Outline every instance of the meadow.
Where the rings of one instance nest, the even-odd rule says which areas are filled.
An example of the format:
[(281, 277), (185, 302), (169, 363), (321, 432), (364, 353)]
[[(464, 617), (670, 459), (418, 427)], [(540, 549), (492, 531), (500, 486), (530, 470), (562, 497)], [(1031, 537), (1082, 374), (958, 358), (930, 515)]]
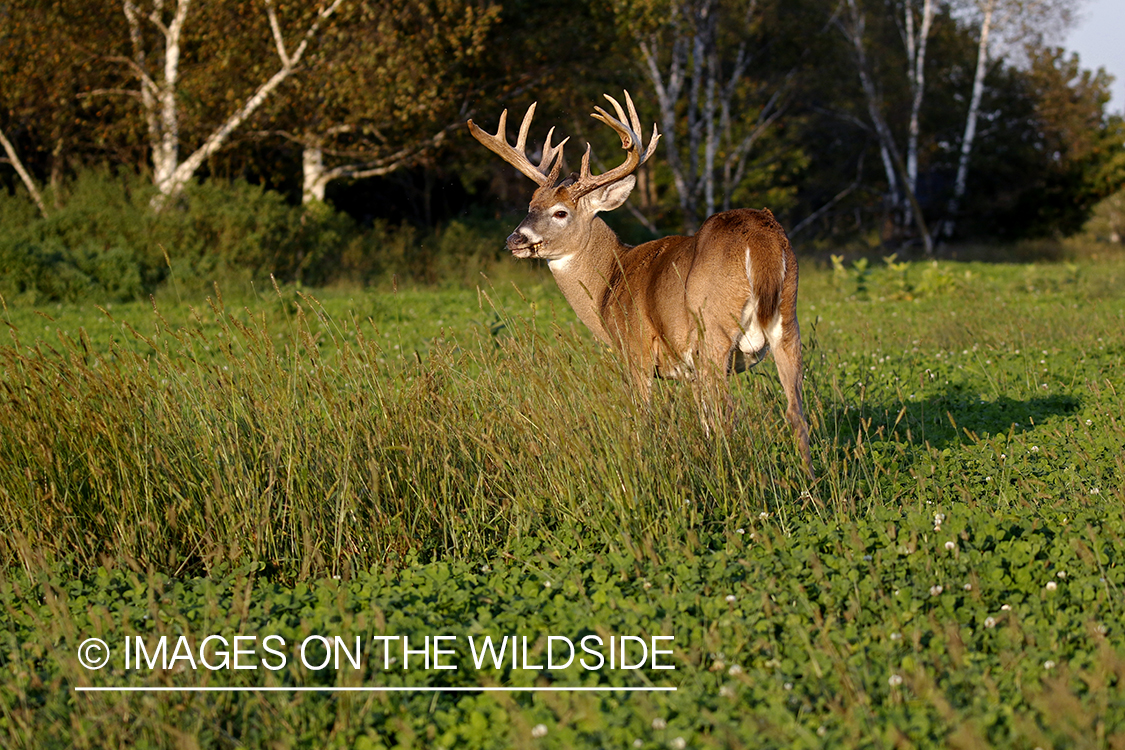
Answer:
[[(1114, 256), (1051, 265), (847, 260), (802, 265), (800, 308), (816, 482), (806, 480), (783, 416), (784, 401), (771, 360), (733, 381), (736, 423), (727, 433), (705, 435), (688, 387), (662, 381), (650, 407), (633, 402), (620, 363), (590, 340), (544, 270), (499, 268), (474, 289), (217, 289), (207, 297), (169, 285), (150, 303), (4, 304), (0, 379), (0, 744), (17, 747), (638, 747), (1125, 747), (1125, 258)], [(477, 669), (464, 653), (457, 671), (386, 668), (378, 659), (354, 668), (307, 669), (292, 658), (281, 670), (126, 669), (118, 657), (96, 672), (78, 664), (78, 644), (95, 635), (116, 648), (124, 639), (271, 633), (293, 644), (310, 635), (529, 636), (532, 660), (544, 657), (547, 636), (674, 635), (673, 670)], [(675, 692), (76, 692), (79, 687), (666, 686)]]

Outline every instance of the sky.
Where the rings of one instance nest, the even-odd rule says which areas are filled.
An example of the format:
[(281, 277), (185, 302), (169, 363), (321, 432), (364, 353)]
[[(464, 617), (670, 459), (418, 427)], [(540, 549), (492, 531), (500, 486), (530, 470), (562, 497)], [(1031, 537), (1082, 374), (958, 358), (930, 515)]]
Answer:
[(1078, 23), (1068, 35), (1064, 46), (1069, 49), (1078, 52), (1082, 67), (1094, 70), (1102, 66), (1116, 78), (1112, 86), (1113, 98), (1108, 107), (1110, 111), (1121, 113), (1125, 108), (1125, 0), (1086, 0), (1080, 12)]

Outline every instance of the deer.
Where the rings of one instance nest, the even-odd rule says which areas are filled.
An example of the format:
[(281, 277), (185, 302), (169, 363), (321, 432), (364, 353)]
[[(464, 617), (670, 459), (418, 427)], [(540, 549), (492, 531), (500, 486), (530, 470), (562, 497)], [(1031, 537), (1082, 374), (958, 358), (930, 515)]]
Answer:
[(554, 127), (549, 130), (537, 165), (526, 154), (527, 139), (537, 104), (533, 103), (524, 115), (514, 147), (507, 141), (507, 108), (501, 114), (495, 136), (468, 120), (469, 133), (479, 142), (537, 184), (526, 216), (505, 242), (514, 257), (544, 259), (566, 300), (596, 339), (618, 351), (624, 360), (641, 402), (650, 403), (653, 377), (690, 380), (699, 385), (699, 394), (718, 392), (726, 401), (728, 414), (734, 410), (728, 377), (751, 368), (772, 352), (787, 401), (786, 413), (807, 475), (814, 478), (802, 393), (803, 370), (797, 309), (798, 263), (786, 233), (769, 209), (734, 209), (711, 215), (693, 236), (668, 236), (630, 247), (597, 215), (621, 207), (637, 183), (634, 172), (654, 154), (660, 135), (655, 124), (646, 148), (639, 134), (643, 130), (630, 94), (624, 91), (628, 116), (617, 99), (605, 94), (617, 117), (596, 105), (591, 116), (616, 132), (626, 153), (624, 162), (596, 176), (590, 172), (591, 146), (587, 143), (579, 171), (559, 180), (567, 138), (552, 146)]

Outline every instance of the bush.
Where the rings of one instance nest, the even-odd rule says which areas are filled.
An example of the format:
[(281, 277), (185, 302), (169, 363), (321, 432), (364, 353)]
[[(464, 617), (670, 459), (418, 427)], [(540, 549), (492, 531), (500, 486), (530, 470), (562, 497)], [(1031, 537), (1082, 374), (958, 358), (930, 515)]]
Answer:
[(221, 280), (226, 289), (252, 282), (268, 284), (271, 274), (279, 281), (322, 286), (341, 281), (369, 284), (394, 275), (400, 279), (431, 284), (448, 279), (466, 280), (496, 261), (505, 230), (481, 221), (456, 221), (444, 229), (425, 232), (408, 225), (394, 226), (381, 221), (368, 229), (328, 205), (292, 206), (282, 194), (243, 182), (209, 182), (190, 186), (181, 199), (155, 214), (149, 206), (154, 189), (138, 177), (98, 171), (81, 172), (70, 186), (62, 208), (41, 219), (27, 200), (0, 194), (0, 295), (33, 303), (94, 297), (106, 301), (126, 301), (150, 294), (171, 279), (180, 291), (204, 289)]

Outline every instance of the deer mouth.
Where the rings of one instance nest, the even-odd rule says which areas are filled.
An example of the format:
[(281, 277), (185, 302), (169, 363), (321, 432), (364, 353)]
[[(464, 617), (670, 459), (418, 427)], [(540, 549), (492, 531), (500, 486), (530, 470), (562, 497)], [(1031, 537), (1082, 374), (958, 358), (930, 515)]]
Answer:
[(511, 248), (511, 251), (514, 256), (521, 259), (528, 258), (537, 258), (544, 244), (541, 240), (540, 242)]

